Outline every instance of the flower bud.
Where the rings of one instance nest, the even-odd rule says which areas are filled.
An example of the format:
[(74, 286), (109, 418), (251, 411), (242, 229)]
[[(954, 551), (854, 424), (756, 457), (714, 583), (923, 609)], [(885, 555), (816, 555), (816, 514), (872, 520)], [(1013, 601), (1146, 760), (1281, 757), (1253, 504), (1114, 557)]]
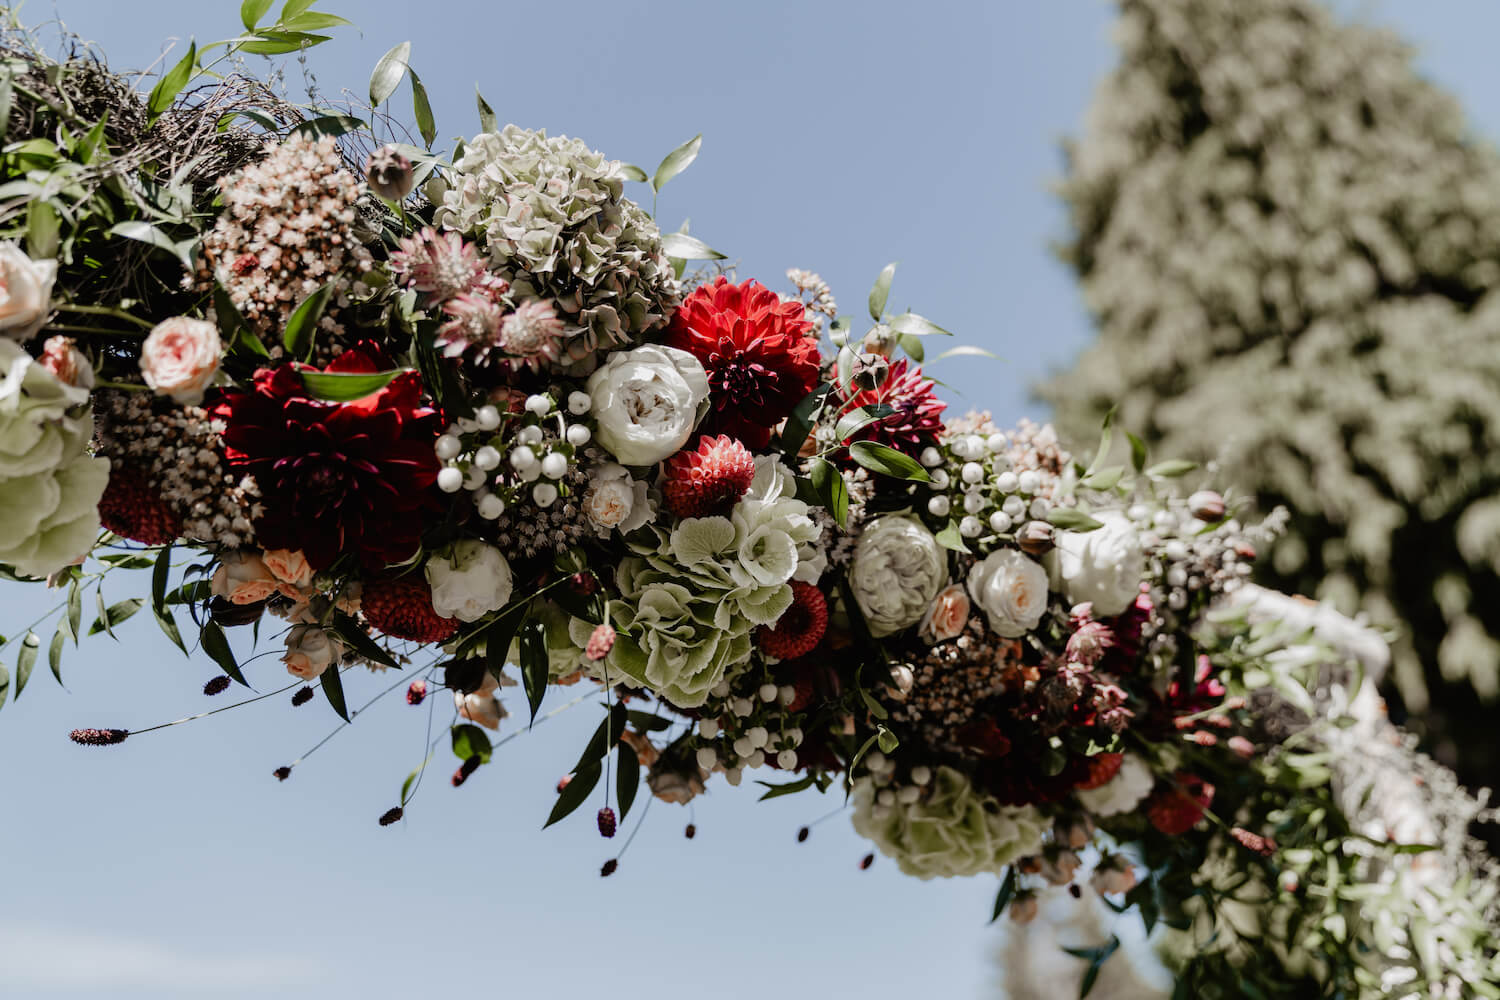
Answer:
[(884, 355), (872, 352), (858, 355), (852, 367), (851, 382), (854, 387), (861, 390), (872, 390), (884, 384), (889, 374), (889, 363)]
[(292, 770), (290, 766), (280, 766), (273, 771), (273, 775), (279, 781), (286, 781), (290, 776)]
[(597, 823), (600, 835), (606, 838), (611, 838), (615, 835), (617, 827), (616, 815), (613, 809), (606, 806), (599, 810), (597, 816)]
[(70, 734), (70, 739), (77, 744), (91, 746), (103, 746), (121, 743), (128, 737), (130, 731), (122, 729), (75, 729)]
[(391, 201), (401, 201), (414, 189), (415, 179), (411, 162), (392, 145), (386, 145), (372, 152), (367, 161), (367, 184), (374, 193)]
[(1211, 490), (1202, 490), (1192, 494), (1188, 501), (1188, 508), (1193, 517), (1201, 521), (1210, 522), (1216, 522), (1224, 517), (1226, 509), (1225, 501), (1219, 493)]
[(863, 353), (876, 355), (887, 359), (893, 354), (897, 342), (897, 338), (891, 329), (884, 325), (878, 325), (871, 330), (864, 339), (862, 346)]
[(290, 702), (294, 707), (298, 707), (310, 701), (314, 696), (314, 690), (309, 686), (305, 685), (294, 692)]
[(218, 695), (227, 689), (230, 683), (230, 678), (224, 675), (219, 675), (206, 682), (203, 689), (203, 693), (208, 696)]
[(419, 705), (424, 701), (427, 693), (427, 685), (425, 681), (420, 679), (414, 681), (409, 685), (406, 696), (407, 703), (414, 706)]
[(1034, 557), (1040, 557), (1051, 551), (1055, 543), (1055, 532), (1052, 524), (1045, 521), (1033, 520), (1026, 523), (1017, 534), (1017, 544), (1024, 552)]
[(401, 820), (404, 814), (404, 810), (399, 807), (393, 807), (381, 815), (379, 819), (379, 825), (383, 827), (397, 822)]

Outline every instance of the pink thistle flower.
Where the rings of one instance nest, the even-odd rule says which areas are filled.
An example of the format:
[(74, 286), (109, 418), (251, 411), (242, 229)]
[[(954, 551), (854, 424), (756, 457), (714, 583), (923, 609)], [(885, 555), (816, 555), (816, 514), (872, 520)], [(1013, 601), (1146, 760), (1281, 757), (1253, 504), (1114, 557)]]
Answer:
[(458, 233), (452, 231), (441, 234), (430, 228), (426, 228), (414, 236), (400, 240), (400, 249), (391, 254), (390, 267), (393, 274), (402, 284), (428, 294), (430, 301), (442, 301), (483, 287), (502, 295), (508, 288), (505, 282), (489, 273), (474, 244), (465, 242)]
[(491, 349), (498, 345), (499, 331), (504, 315), (499, 304), (486, 293), (464, 292), (455, 295), (444, 302), (443, 312), (451, 318), (438, 329), (438, 340), (446, 357), (459, 357), (473, 347), (482, 361)]
[(500, 329), (499, 345), (508, 354), (536, 371), (542, 361), (555, 362), (559, 355), (559, 345), (565, 331), (564, 324), (557, 316), (551, 303), (544, 300), (528, 300), (520, 305), (510, 316), (506, 317)]

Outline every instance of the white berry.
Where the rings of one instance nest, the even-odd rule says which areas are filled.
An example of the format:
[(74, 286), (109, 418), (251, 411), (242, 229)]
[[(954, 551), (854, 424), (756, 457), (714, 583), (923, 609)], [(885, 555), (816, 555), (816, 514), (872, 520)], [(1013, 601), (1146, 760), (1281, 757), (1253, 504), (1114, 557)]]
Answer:
[(587, 426), (580, 424), (575, 424), (568, 427), (565, 437), (568, 443), (576, 447), (580, 447), (588, 443), (591, 438), (591, 432)]
[(552, 400), (544, 394), (536, 394), (528, 397), (525, 403), (525, 410), (537, 416), (546, 416), (552, 409)]
[(439, 471), (437, 478), (437, 484), (440, 490), (447, 493), (456, 493), (463, 487), (464, 475), (462, 470), (456, 467), (448, 466)]
[(456, 458), (462, 450), (462, 444), (458, 437), (447, 434), (438, 437), (434, 446), (435, 453), (440, 460), (447, 461)]
[(481, 430), (490, 431), (499, 428), (501, 417), (498, 410), (495, 406), (486, 404), (477, 410), (475, 416), (475, 422)]
[(558, 499), (558, 489), (550, 483), (539, 483), (533, 488), (532, 495), (535, 503), (544, 509), (549, 507)]
[(569, 394), (567, 405), (570, 413), (577, 415), (582, 415), (589, 412), (592, 405), (590, 394), (579, 391), (574, 391)]
[(568, 467), (567, 457), (560, 453), (554, 452), (548, 454), (542, 461), (541, 468), (543, 475), (551, 479), (560, 479), (567, 473)]

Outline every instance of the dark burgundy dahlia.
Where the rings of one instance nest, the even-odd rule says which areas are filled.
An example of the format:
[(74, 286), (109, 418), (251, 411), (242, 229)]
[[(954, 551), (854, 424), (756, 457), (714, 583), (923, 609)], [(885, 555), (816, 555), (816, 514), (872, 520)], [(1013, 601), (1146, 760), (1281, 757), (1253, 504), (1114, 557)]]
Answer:
[(783, 302), (778, 295), (752, 279), (736, 286), (720, 275), (713, 283), (696, 288), (673, 316), (666, 344), (693, 354), (704, 366), (710, 385), (711, 412), (698, 429), (701, 433), (729, 435), (756, 452), (767, 447), (772, 431), (813, 390), (819, 379), (819, 354), (816, 341), (809, 336), (813, 326), (800, 302)]
[(910, 368), (906, 358), (892, 362), (884, 382), (872, 389), (856, 392), (849, 401), (849, 408), (879, 404), (890, 405), (895, 411), (863, 428), (852, 437), (887, 445), (915, 457), (927, 446), (933, 444), (944, 427), (940, 417), (946, 405), (935, 396), (933, 382), (922, 375), (920, 368)]
[[(408, 559), (419, 546), (422, 520), (414, 512), (434, 502), (430, 492), (440, 467), (433, 446), (442, 424), (436, 412), (420, 405), (420, 377), (414, 372), (403, 373), (374, 394), (351, 402), (329, 403), (309, 397), (299, 372), (318, 370), (294, 363), (257, 371), (251, 391), (229, 391), (211, 412), (226, 425), (223, 435), (227, 459), (237, 473), (253, 475), (261, 493), (261, 512), (253, 521), (258, 542), (267, 549), (302, 550), (315, 570), (327, 568), (344, 552), (352, 553), (367, 570)], [(327, 370), (376, 371), (375, 363), (357, 351), (347, 351)]]

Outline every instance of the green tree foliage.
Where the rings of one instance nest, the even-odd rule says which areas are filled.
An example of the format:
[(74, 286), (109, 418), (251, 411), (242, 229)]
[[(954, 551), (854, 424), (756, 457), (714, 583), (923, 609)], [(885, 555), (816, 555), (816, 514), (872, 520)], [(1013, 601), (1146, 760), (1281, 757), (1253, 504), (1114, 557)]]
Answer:
[(1073, 368), (1038, 387), (1068, 439), (1087, 443), (1110, 405), (1119, 404), (1118, 419), (1164, 453), (1219, 461), (1226, 482), (1254, 494), (1261, 511), (1283, 503), (1294, 512), (1289, 533), (1260, 563), (1262, 583), (1330, 600), (1343, 611), (1398, 628), (1393, 677), (1399, 696), (1443, 756), (1481, 783), (1500, 773), (1500, 750), (1488, 721), (1500, 686), (1500, 170), (1500, 155), (1471, 135), (1456, 101), (1416, 74), (1410, 48), (1384, 30), (1343, 22), (1310, 0), (1120, 0), (1119, 65), (1099, 89), (1080, 138), (1066, 146), (1067, 174), (1061, 186), (1073, 227), (1062, 254), (1078, 275), (1100, 335)]

